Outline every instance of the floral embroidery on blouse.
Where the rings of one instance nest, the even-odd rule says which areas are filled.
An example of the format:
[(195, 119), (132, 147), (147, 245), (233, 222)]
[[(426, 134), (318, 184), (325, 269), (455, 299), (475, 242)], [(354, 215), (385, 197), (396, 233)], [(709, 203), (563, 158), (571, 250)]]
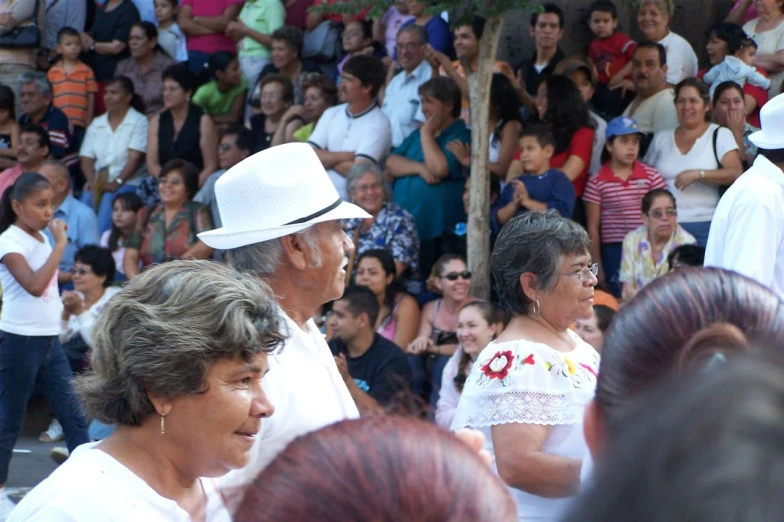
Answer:
[[(367, 232), (361, 232), (356, 246), (358, 255), (362, 255), (365, 251), (373, 249), (383, 249), (389, 251), (395, 260), (405, 264), (410, 268), (412, 273), (416, 274), (418, 270), (418, 259), (420, 243), (414, 219), (410, 213), (393, 202), (386, 202)], [(346, 233), (352, 240), (356, 229), (362, 225), (363, 219), (358, 218), (347, 220), (345, 227)]]

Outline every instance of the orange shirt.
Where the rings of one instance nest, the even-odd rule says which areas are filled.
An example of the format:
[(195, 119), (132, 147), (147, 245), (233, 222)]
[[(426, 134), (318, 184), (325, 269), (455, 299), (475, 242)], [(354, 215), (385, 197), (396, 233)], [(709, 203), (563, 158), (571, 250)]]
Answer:
[(81, 62), (69, 73), (66, 72), (62, 59), (50, 68), (47, 75), (53, 91), (53, 104), (67, 115), (72, 125), (86, 128), (88, 124), (88, 95), (97, 93), (97, 85), (93, 71), (89, 66)]

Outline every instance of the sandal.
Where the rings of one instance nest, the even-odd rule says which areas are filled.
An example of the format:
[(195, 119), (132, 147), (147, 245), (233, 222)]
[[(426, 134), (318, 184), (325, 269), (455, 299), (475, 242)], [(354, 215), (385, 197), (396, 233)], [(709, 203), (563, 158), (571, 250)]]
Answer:
[(63, 429), (59, 422), (55, 417), (52, 421), (46, 431), (41, 433), (38, 438), (38, 441), (44, 443), (49, 443), (56, 442), (64, 440), (64, 436)]

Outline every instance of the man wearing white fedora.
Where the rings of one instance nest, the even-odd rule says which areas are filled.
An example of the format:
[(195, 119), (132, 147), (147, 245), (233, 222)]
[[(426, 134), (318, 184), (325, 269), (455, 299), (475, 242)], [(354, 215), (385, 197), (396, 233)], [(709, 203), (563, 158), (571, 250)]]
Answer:
[[(269, 357), (269, 373), (264, 379), (264, 388), (278, 413), (260, 423), (260, 431), (256, 434), (249, 465), (220, 479), (220, 490), (240, 493), (277, 454), (296, 437), (341, 420), (358, 416), (358, 411), (340, 374), (327, 344), (311, 318), (321, 305), (341, 297), (343, 293), (347, 260), (354, 246), (343, 230), (341, 220), (351, 218), (369, 218), (369, 214), (355, 205), (342, 201), (312, 147), (304, 142), (273, 147), (247, 158), (227, 171), (215, 184), (215, 195), (222, 220), (222, 228), (198, 235), (204, 243), (218, 249), (226, 250), (229, 262), (235, 269), (251, 272), (268, 282), (275, 295), (288, 328), (288, 337), (283, 347)], [(229, 495), (228, 504), (234, 508), (237, 500)]]
[(755, 279), (784, 298), (784, 93), (774, 98), (762, 107), (760, 113), (762, 130), (749, 135), (750, 141), (759, 148), (759, 154), (751, 168), (739, 177), (723, 196), (718, 205), (712, 221), (705, 256), (705, 265), (733, 270)]

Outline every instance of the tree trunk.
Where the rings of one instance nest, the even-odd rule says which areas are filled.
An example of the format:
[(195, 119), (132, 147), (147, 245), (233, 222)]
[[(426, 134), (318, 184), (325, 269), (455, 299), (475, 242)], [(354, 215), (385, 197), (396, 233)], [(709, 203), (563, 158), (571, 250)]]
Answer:
[(488, 126), (489, 114), (490, 90), (495, 59), (503, 24), (503, 16), (487, 18), (480, 45), (478, 69), (474, 74), (467, 70), (470, 92), (472, 132), (471, 147), (471, 186), (467, 236), (467, 253), (469, 269), (473, 272), (471, 294), (487, 301), (490, 297), (491, 284), (490, 267), (490, 173), (487, 167), (488, 159), (490, 130)]

